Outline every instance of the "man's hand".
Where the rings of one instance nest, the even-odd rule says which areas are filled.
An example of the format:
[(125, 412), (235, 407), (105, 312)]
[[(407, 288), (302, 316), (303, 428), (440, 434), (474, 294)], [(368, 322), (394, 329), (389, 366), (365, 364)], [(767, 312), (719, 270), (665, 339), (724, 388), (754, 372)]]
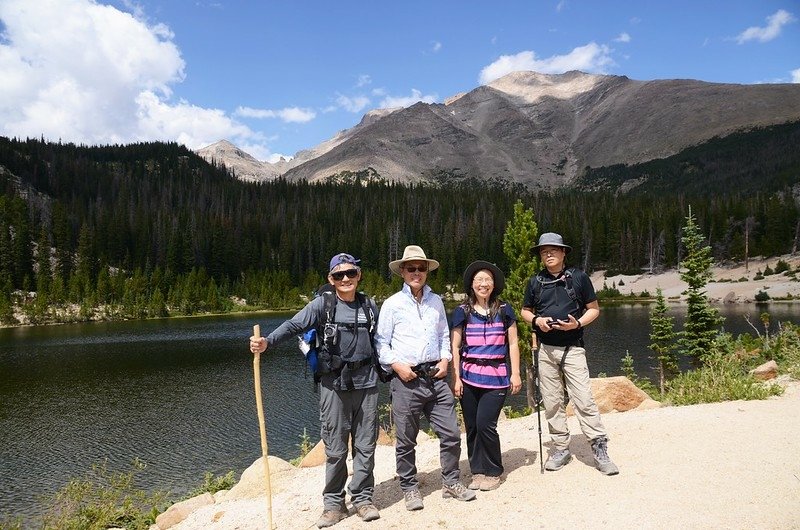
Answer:
[(410, 365), (404, 363), (396, 362), (391, 365), (392, 369), (399, 378), (406, 383), (411, 381), (417, 378), (417, 374), (413, 372)]
[(250, 336), (250, 351), (254, 354), (258, 353), (262, 353), (266, 350), (268, 345), (264, 337), (260, 337), (256, 338), (255, 336)]

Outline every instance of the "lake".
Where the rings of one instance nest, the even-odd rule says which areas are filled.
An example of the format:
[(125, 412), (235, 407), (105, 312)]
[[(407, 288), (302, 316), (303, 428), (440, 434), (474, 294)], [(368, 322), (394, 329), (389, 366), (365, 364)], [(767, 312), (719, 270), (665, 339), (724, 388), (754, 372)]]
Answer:
[[(201, 483), (205, 471), (221, 474), (233, 469), (237, 476), (261, 454), (253, 385), (252, 357), (246, 344), (254, 323), (259, 323), (265, 335), (291, 314), (251, 314), (208, 317), (0, 329), (0, 516), (21, 516), (28, 520), (42, 511), (39, 498), (60, 488), (72, 477), (84, 475), (95, 464), (107, 459), (111, 470), (127, 471), (132, 460), (137, 457), (149, 465), (139, 476), (142, 487), (164, 489), (181, 496)], [(270, 454), (289, 460), (298, 455), (297, 445), (305, 427), (314, 443), (319, 439), (317, 396), (295, 341), (288, 341), (262, 357), (261, 377)], [(604, 307), (600, 318), (585, 331), (591, 374), (620, 375), (620, 360), (629, 350), (639, 375), (653, 377), (652, 362), (648, 357), (648, 305)], [(771, 312), (774, 327), (777, 320), (800, 323), (800, 304), (772, 304), (768, 306), (740, 305), (721, 307), (728, 332), (753, 332), (743, 317), (748, 313), (755, 324), (763, 311)], [(679, 323), (686, 308), (672, 307)], [(513, 404), (524, 405), (524, 398), (520, 395)]]

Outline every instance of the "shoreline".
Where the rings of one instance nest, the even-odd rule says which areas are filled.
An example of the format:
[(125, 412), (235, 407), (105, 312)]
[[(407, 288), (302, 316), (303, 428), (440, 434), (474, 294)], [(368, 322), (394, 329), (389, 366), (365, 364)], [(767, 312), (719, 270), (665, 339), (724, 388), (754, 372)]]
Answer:
[[(712, 266), (712, 280), (708, 282), (705, 291), (712, 305), (763, 303), (767, 304), (800, 302), (800, 280), (793, 279), (788, 272), (773, 274), (756, 279), (759, 272), (776, 265), (780, 259), (788, 264), (790, 272), (800, 270), (800, 254), (778, 256), (770, 258), (752, 257), (747, 271), (743, 263), (727, 264), (716, 264)], [(669, 269), (656, 274), (644, 273), (636, 275), (619, 274), (607, 277), (604, 270), (594, 271), (590, 277), (596, 292), (606, 287), (617, 289), (623, 297), (599, 299), (602, 304), (617, 305), (630, 304), (634, 305), (655, 303), (656, 289), (661, 288), (667, 303), (676, 306), (685, 305), (685, 297), (682, 293), (686, 287), (677, 269)], [(294, 308), (242, 310), (138, 319), (103, 319), (50, 322), (38, 324), (23, 323), (15, 324), (0, 324), (0, 329), (96, 322), (119, 322), (131, 320), (153, 320), (183, 318), (197, 318), (232, 315), (293, 313), (304, 307), (300, 305)], [(755, 299), (759, 291), (769, 295), (769, 299), (762, 302)], [(459, 302), (453, 296), (446, 296), (445, 305)], [(646, 292), (648, 296), (638, 297)]]

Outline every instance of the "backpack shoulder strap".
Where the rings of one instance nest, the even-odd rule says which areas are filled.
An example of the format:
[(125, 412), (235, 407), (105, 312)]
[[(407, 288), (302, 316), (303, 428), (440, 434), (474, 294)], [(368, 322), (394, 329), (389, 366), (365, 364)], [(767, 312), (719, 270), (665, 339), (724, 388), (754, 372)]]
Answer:
[(356, 292), (356, 298), (359, 305), (364, 312), (367, 322), (367, 328), (369, 332), (371, 339), (374, 335), (375, 329), (375, 315), (369, 298), (365, 294), (361, 292)]
[(564, 271), (565, 281), (565, 287), (568, 294), (571, 299), (578, 304), (579, 308), (582, 308), (584, 304), (583, 303), (575, 289), (573, 279), (574, 268), (569, 268)]
[(328, 323), (333, 322), (336, 308), (336, 294), (329, 292), (325, 292), (320, 296), (323, 296), (323, 306), (317, 320), (317, 329), (320, 330)]

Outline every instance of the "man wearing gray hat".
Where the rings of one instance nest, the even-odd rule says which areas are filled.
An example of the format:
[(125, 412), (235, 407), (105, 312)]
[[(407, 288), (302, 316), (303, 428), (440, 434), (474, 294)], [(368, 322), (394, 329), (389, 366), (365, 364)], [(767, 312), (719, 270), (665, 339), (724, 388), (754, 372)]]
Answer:
[(420, 417), (423, 413), (439, 438), (443, 497), (469, 501), (476, 498), (475, 492), (465, 487), (460, 481), (459, 463), (461, 451), (460, 431), (457, 422), (454, 396), (445, 379), (452, 356), (450, 351), (449, 328), (443, 302), (427, 284), (427, 273), (438, 268), (440, 262), (428, 258), (420, 246), (410, 245), (405, 248), (402, 259), (390, 262), (389, 270), (403, 278), (404, 284), (401, 291), (388, 298), (382, 306), (375, 339), (380, 363), (395, 374), (390, 383), (393, 421), (396, 429), (396, 468), (407, 511), (423, 510), (423, 500), (419, 490), (415, 460), (416, 439), (420, 429)]
[(607, 452), (607, 434), (601, 420), (598, 408), (591, 393), (589, 374), (583, 340), (583, 329), (599, 316), (599, 305), (591, 280), (582, 270), (565, 267), (565, 258), (572, 248), (565, 244), (561, 235), (554, 233), (543, 233), (532, 250), (540, 255), (544, 268), (530, 279), (526, 288), (521, 315), (533, 328), (539, 343), (535, 359), (546, 417), (553, 444), (551, 453), (544, 467), (550, 471), (559, 470), (571, 460), (569, 448), (570, 435), (566, 418), (566, 404), (571, 397), (582, 431), (590, 442), (596, 466), (604, 475), (618, 475), (618, 468), (610, 459)]

